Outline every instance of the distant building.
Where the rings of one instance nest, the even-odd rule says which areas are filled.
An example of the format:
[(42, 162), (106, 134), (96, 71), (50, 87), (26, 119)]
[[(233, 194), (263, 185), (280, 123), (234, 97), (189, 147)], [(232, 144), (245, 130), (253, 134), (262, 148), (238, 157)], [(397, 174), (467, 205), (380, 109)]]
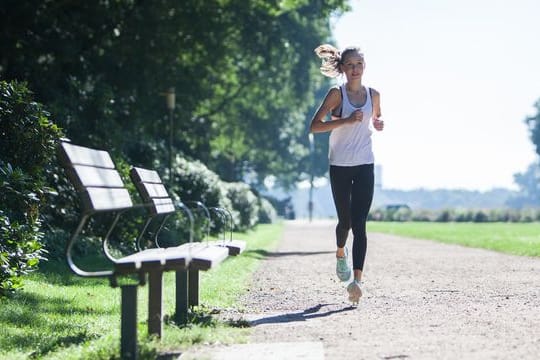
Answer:
[(376, 190), (381, 190), (382, 188), (382, 165), (375, 165), (374, 170), (374, 185)]

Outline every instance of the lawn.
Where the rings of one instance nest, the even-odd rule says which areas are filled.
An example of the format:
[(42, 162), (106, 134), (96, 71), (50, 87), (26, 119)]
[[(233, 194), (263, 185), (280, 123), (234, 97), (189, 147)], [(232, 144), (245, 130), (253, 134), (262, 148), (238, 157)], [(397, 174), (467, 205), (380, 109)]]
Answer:
[(540, 256), (540, 223), (536, 222), (530, 223), (448, 223), (422, 222), (369, 222), (367, 228), (369, 232), (376, 232), (437, 241), (493, 250), (516, 255), (535, 256)]
[[(25, 280), (25, 288), (12, 297), (0, 299), (0, 359), (119, 359), (120, 309), (120, 290), (109, 287), (107, 280), (81, 278), (71, 273), (65, 264), (51, 261)], [(151, 340), (146, 336), (147, 286), (139, 288), (138, 309), (138, 326), (140, 350), (140, 359), (155, 359), (157, 353), (185, 348), (198, 343), (222, 343), (243, 342), (247, 337), (249, 330), (239, 324), (218, 321), (211, 315), (223, 308), (235, 307), (237, 298), (247, 290), (252, 275), (264, 253), (275, 248), (283, 230), (283, 224), (258, 225), (255, 230), (242, 234), (235, 234), (235, 238), (247, 240), (247, 248), (241, 256), (229, 258), (215, 270), (201, 273), (201, 288), (200, 299), (202, 306), (195, 310), (189, 324), (181, 327), (166, 321), (162, 342)], [(164, 281), (164, 316), (172, 315), (174, 309), (174, 273), (167, 272)]]

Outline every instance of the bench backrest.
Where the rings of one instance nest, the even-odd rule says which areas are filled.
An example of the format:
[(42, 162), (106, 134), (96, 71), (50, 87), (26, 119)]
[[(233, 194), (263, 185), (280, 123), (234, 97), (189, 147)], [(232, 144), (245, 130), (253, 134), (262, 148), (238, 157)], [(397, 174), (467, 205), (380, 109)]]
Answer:
[(130, 176), (138, 191), (144, 203), (152, 205), (149, 208), (151, 213), (155, 215), (160, 214), (166, 214), (174, 212), (175, 208), (173, 200), (169, 195), (157, 171), (134, 167), (130, 170)]
[(59, 149), (59, 158), (76, 190), (79, 194), (82, 202), (82, 211), (85, 213), (91, 213), (101, 211), (126, 209), (133, 206), (129, 193), (124, 184), (108, 152), (76, 145), (66, 142), (61, 142)]

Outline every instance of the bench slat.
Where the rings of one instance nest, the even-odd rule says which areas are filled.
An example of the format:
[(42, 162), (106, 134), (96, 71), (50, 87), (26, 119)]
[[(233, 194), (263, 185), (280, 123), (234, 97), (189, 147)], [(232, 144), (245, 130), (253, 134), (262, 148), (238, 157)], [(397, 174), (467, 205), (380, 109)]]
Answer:
[(232, 255), (238, 255), (242, 253), (246, 248), (246, 241), (233, 239), (225, 242), (225, 246), (229, 249), (229, 254)]
[(76, 176), (72, 178), (77, 181), (76, 187), (82, 188), (87, 187), (106, 187), (121, 188), (125, 186), (117, 170), (111, 169), (101, 168), (83, 165), (74, 165), (72, 170)]
[(209, 244), (215, 246), (220, 246), (228, 248), (229, 252), (229, 255), (234, 256), (241, 254), (245, 249), (246, 247), (246, 242), (242, 240), (238, 240), (235, 239), (231, 240), (224, 240), (210, 241)]
[(149, 207), (149, 209), (150, 213), (155, 215), (160, 214), (167, 214), (172, 213), (176, 211), (176, 208), (171, 198), (155, 198), (150, 200), (150, 204), (153, 205)]
[(227, 258), (229, 252), (226, 247), (207, 245), (209, 246), (201, 246), (196, 248), (192, 250), (190, 268), (201, 270), (208, 270), (218, 265)]
[(133, 167), (131, 171), (132, 175), (132, 179), (136, 182), (147, 183), (154, 183), (158, 184), (162, 183), (162, 182), (158, 173), (154, 170), (145, 169), (136, 167)]
[(163, 184), (146, 183), (142, 183), (140, 184), (146, 193), (145, 195), (149, 198), (164, 197), (169, 197), (169, 194), (168, 194), (166, 189)]
[(187, 247), (172, 247), (170, 248), (159, 248), (147, 249), (137, 253), (119, 259), (115, 264), (115, 269), (117, 273), (134, 273), (140, 271), (146, 271), (159, 268), (166, 270), (178, 270), (185, 269), (189, 263), (190, 255), (191, 250)]
[(110, 210), (116, 210), (128, 208), (133, 206), (128, 190), (124, 188), (110, 188), (88, 187), (82, 194), (83, 205), (86, 210), (93, 210), (97, 211)]
[(94, 166), (114, 169), (115, 167), (113, 162), (108, 152), (101, 150), (93, 149), (76, 145), (71, 144), (64, 141), (61, 145), (65, 159), (63, 161), (67, 160), (69, 164), (73, 164)]
[(157, 205), (154, 206), (154, 210), (156, 214), (164, 214), (171, 213), (175, 211), (175, 208), (173, 204), (171, 203), (167, 204)]

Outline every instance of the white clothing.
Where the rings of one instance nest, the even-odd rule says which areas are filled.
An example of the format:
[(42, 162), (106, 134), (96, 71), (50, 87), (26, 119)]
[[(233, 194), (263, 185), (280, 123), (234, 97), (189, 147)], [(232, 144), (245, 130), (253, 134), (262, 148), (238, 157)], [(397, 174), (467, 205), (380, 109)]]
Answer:
[(354, 110), (361, 110), (363, 113), (363, 118), (361, 122), (356, 122), (352, 124), (346, 124), (332, 130), (329, 139), (329, 161), (330, 165), (341, 166), (354, 166), (374, 163), (374, 157), (372, 147), (370, 124), (372, 120), (373, 109), (370, 89), (366, 87), (366, 100), (364, 105), (360, 107), (356, 107), (351, 104), (347, 95), (346, 84), (340, 86), (342, 98), (342, 103), (341, 118), (347, 118)]

